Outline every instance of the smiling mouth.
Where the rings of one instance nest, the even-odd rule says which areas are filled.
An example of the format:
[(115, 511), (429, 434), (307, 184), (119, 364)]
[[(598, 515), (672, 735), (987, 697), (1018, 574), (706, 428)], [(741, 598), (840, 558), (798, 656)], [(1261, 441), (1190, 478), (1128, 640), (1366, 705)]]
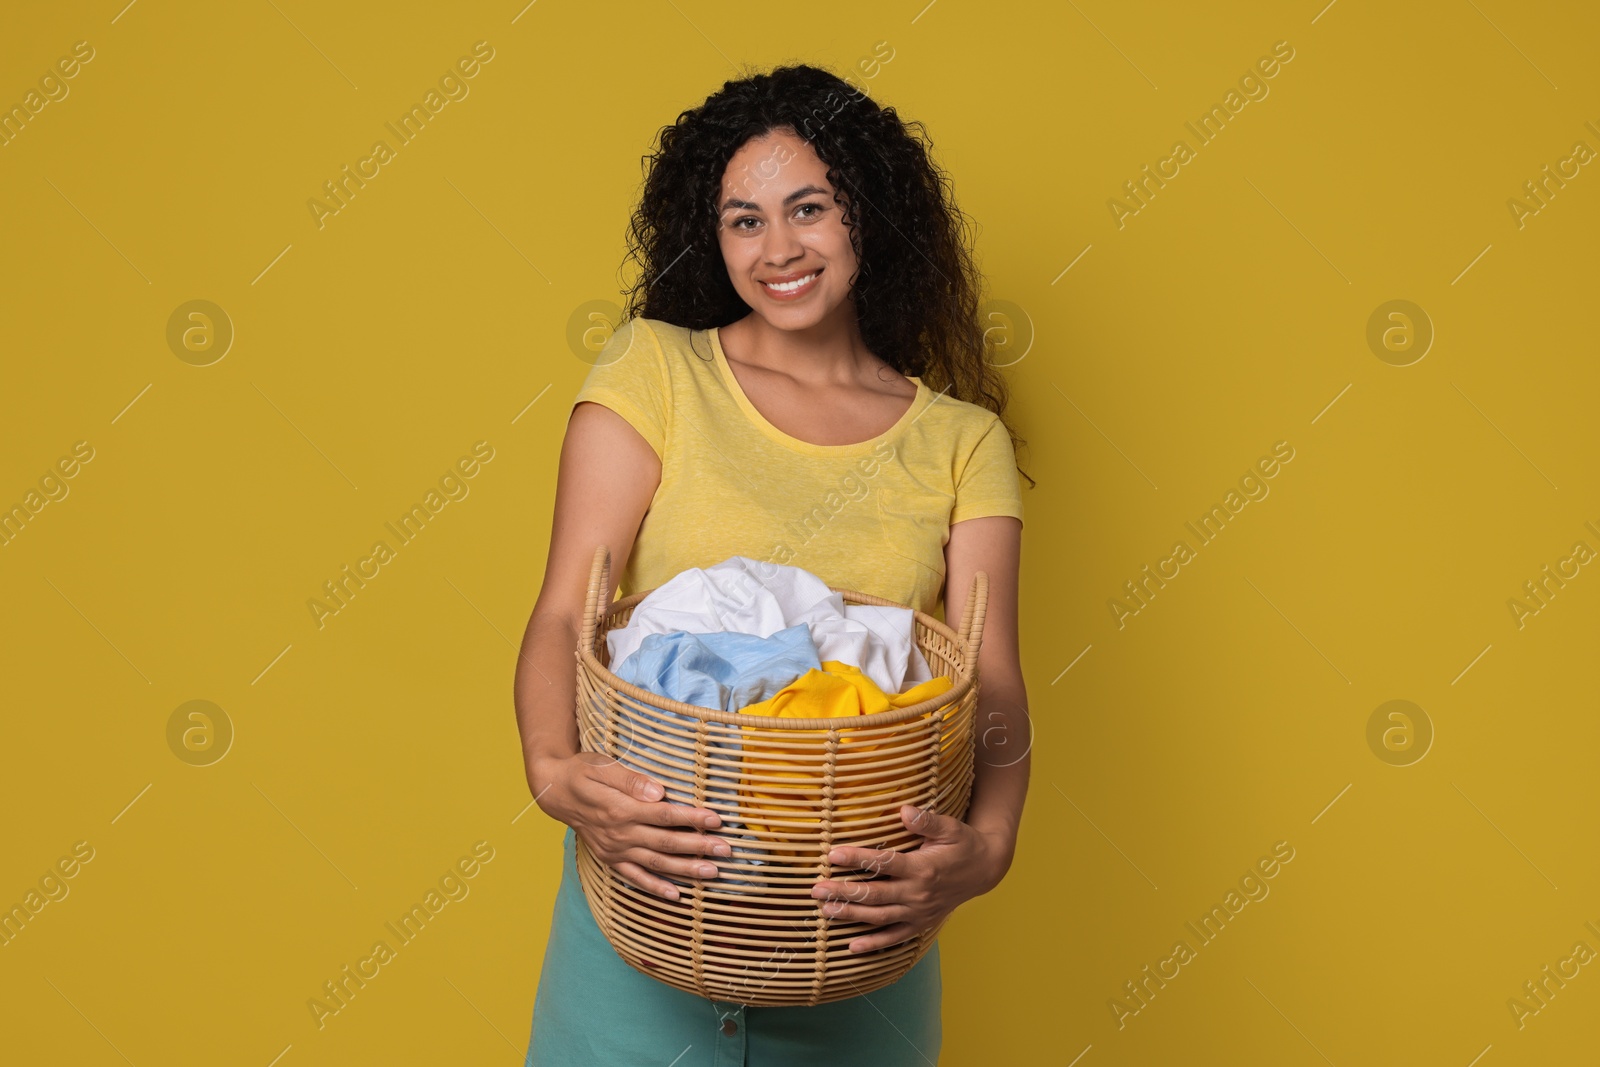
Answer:
[(798, 279), (788, 282), (778, 284), (763, 282), (764, 287), (775, 294), (792, 294), (803, 290), (813, 283), (820, 273), (820, 268)]

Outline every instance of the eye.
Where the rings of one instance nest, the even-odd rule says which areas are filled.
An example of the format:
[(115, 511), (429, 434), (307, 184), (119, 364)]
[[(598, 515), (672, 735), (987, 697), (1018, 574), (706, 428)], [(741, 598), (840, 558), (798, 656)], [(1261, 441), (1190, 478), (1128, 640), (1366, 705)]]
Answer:
[(749, 227), (745, 227), (740, 224), (747, 222), (755, 223), (759, 221), (753, 216), (740, 216), (729, 224), (730, 228), (735, 229), (749, 229)]
[(814, 213), (802, 217), (809, 218), (814, 218), (825, 211), (825, 207), (817, 203), (808, 203), (800, 205), (796, 212), (809, 210)]

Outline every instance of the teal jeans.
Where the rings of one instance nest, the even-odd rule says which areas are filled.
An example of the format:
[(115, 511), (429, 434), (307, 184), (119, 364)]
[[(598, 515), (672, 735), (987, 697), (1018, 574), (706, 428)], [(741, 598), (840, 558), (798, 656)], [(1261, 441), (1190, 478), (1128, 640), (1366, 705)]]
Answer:
[(564, 838), (564, 865), (537, 994), (525, 1067), (870, 1067), (936, 1067), (941, 1043), (941, 982), (937, 942), (903, 978), (872, 993), (810, 1007), (751, 1007), (701, 998), (637, 971), (618, 956), (594, 921), (580, 883), (575, 860), (576, 836), (569, 826)]

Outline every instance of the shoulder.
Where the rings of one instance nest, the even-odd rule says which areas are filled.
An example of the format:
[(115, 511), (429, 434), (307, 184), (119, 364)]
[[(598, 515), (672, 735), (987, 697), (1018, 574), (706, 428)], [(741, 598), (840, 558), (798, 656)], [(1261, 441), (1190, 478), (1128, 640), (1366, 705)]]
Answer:
[(992, 433), (1010, 436), (1000, 416), (988, 409), (973, 403), (953, 398), (946, 393), (934, 393), (928, 407), (919, 421), (927, 422), (935, 433), (956, 445), (958, 453), (976, 447), (977, 443)]
[(659, 319), (640, 316), (628, 321), (625, 325), (635, 331), (645, 342), (670, 361), (692, 351), (694, 345), (693, 330)]
[(937, 394), (918, 422), (931, 446), (930, 455), (937, 453), (948, 466), (951, 483), (957, 488), (957, 493), (973, 491), (992, 478), (1015, 477), (1016, 456), (1010, 430), (999, 414), (977, 404), (952, 398), (945, 394)]
[(698, 367), (713, 362), (713, 354), (707, 334), (660, 319), (637, 316), (619, 325), (613, 335), (612, 343), (620, 353), (637, 354), (650, 364), (663, 384), (673, 383), (686, 384)]

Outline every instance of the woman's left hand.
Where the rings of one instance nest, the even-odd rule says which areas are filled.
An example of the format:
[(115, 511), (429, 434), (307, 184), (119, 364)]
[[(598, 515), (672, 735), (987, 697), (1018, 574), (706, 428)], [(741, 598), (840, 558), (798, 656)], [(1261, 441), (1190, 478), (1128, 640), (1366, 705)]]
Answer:
[(834, 847), (828, 860), (837, 866), (857, 868), (887, 876), (868, 881), (818, 881), (810, 895), (828, 901), (821, 905), (824, 914), (843, 921), (860, 921), (886, 927), (881, 931), (855, 938), (848, 947), (857, 954), (900, 943), (939, 925), (958, 905), (997, 886), (1009, 864), (1010, 847), (996, 836), (979, 831), (964, 821), (906, 804), (899, 811), (906, 827), (925, 838), (916, 849), (906, 852), (846, 846)]

